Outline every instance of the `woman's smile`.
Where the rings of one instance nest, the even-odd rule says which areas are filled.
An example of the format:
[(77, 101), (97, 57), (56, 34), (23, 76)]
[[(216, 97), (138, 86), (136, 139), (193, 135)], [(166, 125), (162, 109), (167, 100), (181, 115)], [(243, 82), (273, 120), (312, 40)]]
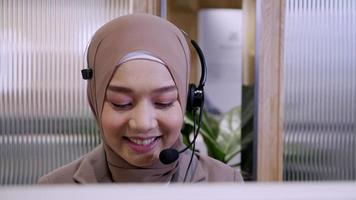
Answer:
[(160, 140), (161, 136), (153, 137), (144, 137), (146, 138), (138, 137), (125, 137), (127, 136), (123, 137), (127, 142), (127, 144), (129, 147), (130, 148), (137, 153), (142, 153), (142, 154), (150, 152), (151, 150), (155, 148), (158, 142), (160, 142)]

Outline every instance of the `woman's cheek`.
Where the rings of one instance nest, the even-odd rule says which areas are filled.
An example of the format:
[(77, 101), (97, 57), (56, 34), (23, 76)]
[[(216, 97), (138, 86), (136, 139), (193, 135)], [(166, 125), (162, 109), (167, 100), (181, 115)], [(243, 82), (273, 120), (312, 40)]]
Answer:
[(168, 112), (165, 112), (165, 113), (161, 115), (161, 125), (165, 127), (160, 127), (162, 131), (163, 128), (170, 140), (175, 140), (172, 142), (175, 142), (176, 138), (178, 138), (181, 129), (183, 124), (183, 115), (182, 115), (180, 107), (177, 106), (173, 108)]
[(102, 124), (104, 132), (104, 135), (106, 135), (106, 137), (110, 137), (114, 136), (120, 132), (119, 129), (123, 129), (122, 128), (124, 124), (124, 116), (119, 115), (112, 107), (110, 104), (111, 103), (106, 102), (103, 109), (102, 118)]

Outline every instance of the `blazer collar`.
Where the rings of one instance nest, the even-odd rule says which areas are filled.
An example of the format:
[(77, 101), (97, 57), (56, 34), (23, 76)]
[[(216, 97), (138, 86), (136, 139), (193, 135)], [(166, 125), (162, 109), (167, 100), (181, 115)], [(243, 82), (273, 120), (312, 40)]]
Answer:
[[(206, 176), (199, 160), (199, 155), (195, 154), (193, 158), (192, 163), (188, 172), (187, 179), (188, 183), (192, 183), (203, 182), (206, 180)], [(186, 151), (179, 156), (181, 156), (179, 166), (178, 178), (178, 182), (183, 182), (184, 178), (191, 156), (191, 150), (188, 150)]]
[[(76, 182), (81, 184), (96, 183), (111, 183), (113, 182), (110, 171), (108, 168), (104, 148), (102, 143), (92, 151), (85, 156), (84, 157), (73, 176), (73, 178)], [(194, 156), (193, 163), (194, 163), (189, 170), (191, 175), (188, 174), (188, 182), (203, 182), (206, 180), (206, 176), (199, 160), (199, 156)], [(187, 151), (180, 155), (182, 156), (179, 165), (178, 182), (182, 182), (188, 166), (191, 154), (191, 151)]]
[(73, 176), (73, 178), (76, 182), (81, 183), (101, 183), (105, 182), (107, 183), (112, 182), (111, 176), (107, 166), (106, 158), (103, 146), (103, 144), (101, 144), (92, 151), (85, 156)]

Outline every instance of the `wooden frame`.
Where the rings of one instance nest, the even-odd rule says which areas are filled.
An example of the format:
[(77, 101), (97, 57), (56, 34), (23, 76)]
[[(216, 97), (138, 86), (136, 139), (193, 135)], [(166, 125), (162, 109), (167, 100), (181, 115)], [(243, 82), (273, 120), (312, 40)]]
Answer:
[(281, 181), (283, 178), (283, 86), (283, 33), (284, 13), (285, 5), (284, 0), (257, 0), (256, 9), (256, 56), (255, 60), (256, 66), (255, 72), (256, 84), (256, 95), (255, 130), (257, 131), (255, 136), (255, 154), (256, 162), (254, 171), (257, 173), (257, 181)]
[(134, 13), (147, 13), (155, 15), (160, 16), (160, 0), (133, 0), (133, 9)]

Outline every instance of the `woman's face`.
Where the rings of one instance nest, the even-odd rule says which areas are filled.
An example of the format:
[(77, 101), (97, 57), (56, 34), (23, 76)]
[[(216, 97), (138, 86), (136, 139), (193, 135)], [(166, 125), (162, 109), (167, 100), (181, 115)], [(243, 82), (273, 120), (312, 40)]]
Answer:
[(183, 116), (181, 110), (181, 106), (178, 100), (178, 93), (174, 82), (167, 68), (163, 65), (154, 61), (144, 60), (132, 60), (123, 64), (118, 68), (109, 84), (106, 93), (106, 99), (104, 103), (102, 114), (102, 126), (106, 143), (119, 155), (128, 162), (133, 165), (141, 167), (150, 165), (159, 158), (159, 154), (163, 149), (170, 148), (178, 139), (183, 121)]

